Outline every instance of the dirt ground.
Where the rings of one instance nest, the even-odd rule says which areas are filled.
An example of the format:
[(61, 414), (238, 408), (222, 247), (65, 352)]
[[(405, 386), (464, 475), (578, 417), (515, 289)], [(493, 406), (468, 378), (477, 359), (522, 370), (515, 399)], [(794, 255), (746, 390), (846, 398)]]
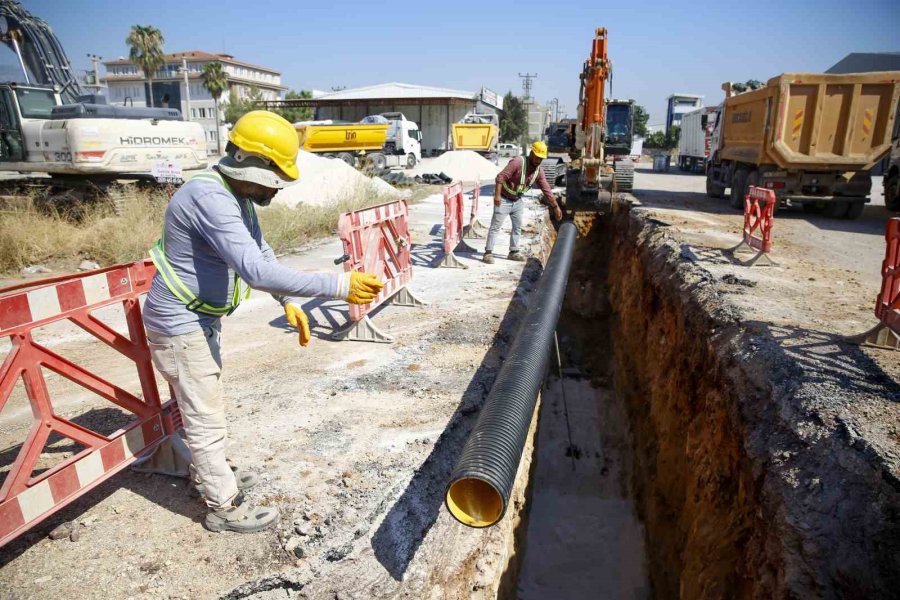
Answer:
[[(305, 305), (312, 321), (314, 338), (308, 349), (299, 347), (276, 302), (259, 292), (223, 323), (224, 377), (230, 427), (230, 456), (236, 463), (258, 470), (263, 481), (249, 494), (253, 501), (277, 505), (283, 514), (277, 530), (245, 536), (209, 533), (199, 524), (206, 512), (180, 479), (124, 471), (0, 551), (0, 595), (4, 598), (148, 598), (285, 597), (300, 589), (309, 598), (442, 597), (455, 585), (468, 586), (463, 598), (500, 580), (505, 563), (498, 553), (512, 525), (479, 532), (456, 524), (442, 506), (445, 481), (492, 380), (539, 269), (538, 262), (517, 263), (504, 260), (509, 236), (504, 233), (495, 250), (499, 258), (493, 266), (476, 262), (480, 255), (458, 255), (469, 270), (434, 268), (442, 253), (439, 243), (444, 204), (438, 196), (411, 207), (415, 276), (411, 289), (430, 304), (420, 308), (386, 307), (373, 317), (376, 324), (396, 339), (392, 345), (329, 341), (326, 336), (347, 318), (344, 302), (312, 300)], [(136, 388), (131, 370), (74, 327), (55, 327), (40, 332), (37, 338), (64, 356), (102, 372), (128, 389)], [(48, 377), (57, 412), (98, 430), (111, 432), (128, 420), (127, 416), (56, 379)], [(9, 467), (32, 419), (20, 392), (0, 417), (3, 471)], [(299, 269), (337, 270), (331, 260), (343, 253), (336, 238), (282, 260)], [(42, 456), (42, 467), (49, 468), (78, 449), (58, 439)], [(80, 540), (50, 540), (47, 533), (65, 521), (78, 522)], [(530, 199), (526, 240), (537, 241), (535, 222), (544, 210)], [(102, 317), (119, 330), (122, 317), (111, 310)], [(481, 221), (489, 223), (490, 201), (482, 201)], [(463, 571), (478, 573), (481, 580), (472, 585)], [(481, 198), (492, 195), (492, 187), (484, 186)], [(471, 245), (483, 249), (483, 240), (472, 240)]]

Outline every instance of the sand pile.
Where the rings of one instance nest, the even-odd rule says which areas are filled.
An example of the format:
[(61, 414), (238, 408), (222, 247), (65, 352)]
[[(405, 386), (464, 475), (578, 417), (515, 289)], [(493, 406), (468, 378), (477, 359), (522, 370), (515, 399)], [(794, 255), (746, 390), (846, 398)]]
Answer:
[(273, 199), (273, 203), (294, 207), (301, 203), (309, 205), (324, 205), (362, 196), (382, 198), (386, 201), (402, 196), (401, 192), (383, 181), (379, 182), (374, 181), (339, 159), (328, 159), (300, 150), (297, 160), (300, 175), (299, 182), (280, 191)]
[(502, 169), (474, 151), (448, 151), (437, 158), (419, 166), (413, 170), (413, 174), (438, 173), (443, 172), (454, 180), (470, 182), (477, 179), (481, 181), (493, 180)]

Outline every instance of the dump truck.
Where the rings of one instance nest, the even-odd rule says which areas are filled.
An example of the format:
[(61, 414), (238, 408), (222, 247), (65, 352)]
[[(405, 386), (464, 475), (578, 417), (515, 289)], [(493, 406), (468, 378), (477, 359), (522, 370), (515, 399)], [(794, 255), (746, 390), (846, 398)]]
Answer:
[(678, 143), (678, 155), (677, 160), (680, 170), (694, 172), (705, 172), (706, 162), (710, 154), (711, 138), (715, 122), (715, 116), (719, 109), (718, 107), (704, 107), (684, 114), (682, 118)]
[(358, 122), (310, 121), (295, 123), (301, 147), (305, 151), (322, 155), (329, 158), (338, 158), (353, 166), (368, 166), (376, 170), (394, 167), (413, 168), (421, 159), (421, 133), (416, 123), (408, 120), (400, 113), (386, 113), (369, 116)]
[(499, 117), (495, 114), (468, 113), (459, 122), (451, 125), (452, 150), (468, 150), (475, 151), (495, 163), (499, 162), (497, 149), (499, 138)]
[(711, 198), (722, 198), (730, 187), (730, 204), (741, 209), (749, 186), (760, 186), (773, 190), (781, 206), (800, 206), (809, 211), (821, 210), (827, 217), (853, 219), (860, 217), (871, 190), (870, 169), (890, 151), (900, 89), (900, 71), (839, 75), (803, 73), (786, 73), (770, 79), (763, 88), (732, 96), (731, 84), (722, 84), (726, 97), (717, 116), (711, 142), (711, 156), (707, 168), (706, 191)]

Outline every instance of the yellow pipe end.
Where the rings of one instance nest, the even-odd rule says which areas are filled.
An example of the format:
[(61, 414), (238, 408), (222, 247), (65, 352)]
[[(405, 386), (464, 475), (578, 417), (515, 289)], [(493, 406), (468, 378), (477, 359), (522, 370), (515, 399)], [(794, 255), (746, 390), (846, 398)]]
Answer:
[(451, 485), (447, 493), (446, 502), (449, 510), (454, 517), (465, 525), (478, 528), (491, 526), (499, 520), (503, 511), (503, 500), (501, 495), (491, 484), (479, 479), (468, 478), (458, 480)]

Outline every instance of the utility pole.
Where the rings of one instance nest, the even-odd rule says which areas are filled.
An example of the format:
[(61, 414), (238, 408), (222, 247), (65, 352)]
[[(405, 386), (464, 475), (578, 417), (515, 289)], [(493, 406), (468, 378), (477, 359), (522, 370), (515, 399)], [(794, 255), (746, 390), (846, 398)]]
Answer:
[(530, 102), (531, 98), (532, 80), (538, 76), (538, 73), (530, 74), (526, 72), (525, 74), (519, 73), (519, 75), (523, 80), (524, 99), (526, 102)]
[(190, 120), (191, 110), (191, 103), (189, 83), (187, 63), (185, 57), (182, 60), (182, 70), (184, 81), (185, 89), (186, 103), (185, 120)]
[(90, 87), (95, 88), (98, 94), (102, 89), (102, 85), (100, 84), (99, 73), (99, 69), (98, 65), (100, 60), (103, 58), (100, 56), (88, 53), (87, 56), (92, 62), (93, 74), (94, 78), (93, 81), (93, 85), (89, 86)]
[(554, 109), (552, 122), (558, 122), (559, 120), (559, 102), (558, 98), (554, 98), (551, 100), (551, 104), (553, 104), (555, 108)]

